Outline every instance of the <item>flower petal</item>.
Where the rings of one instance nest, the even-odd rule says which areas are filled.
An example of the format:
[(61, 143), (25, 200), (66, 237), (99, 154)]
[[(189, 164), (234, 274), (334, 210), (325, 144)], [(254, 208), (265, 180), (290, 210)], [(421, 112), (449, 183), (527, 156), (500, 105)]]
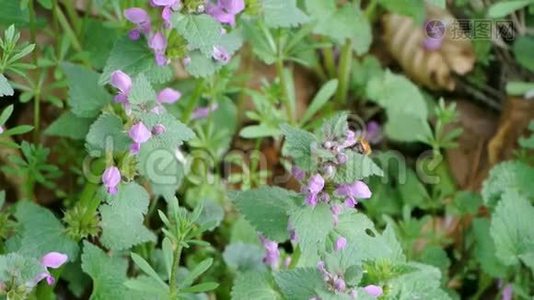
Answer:
[(41, 264), (46, 267), (55, 269), (60, 267), (61, 266), (68, 260), (68, 256), (65, 254), (57, 252), (50, 252), (46, 254), (41, 258)]
[(164, 89), (160, 91), (157, 97), (157, 101), (160, 103), (166, 103), (171, 104), (175, 102), (181, 98), (181, 93), (178, 91), (171, 88), (164, 88)]

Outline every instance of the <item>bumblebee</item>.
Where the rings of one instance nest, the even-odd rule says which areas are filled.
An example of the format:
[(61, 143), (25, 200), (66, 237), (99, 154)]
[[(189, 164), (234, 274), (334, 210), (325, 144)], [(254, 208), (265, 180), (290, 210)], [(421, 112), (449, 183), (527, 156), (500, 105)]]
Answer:
[(371, 154), (372, 150), (370, 145), (369, 143), (364, 137), (360, 136), (361, 137), (358, 137), (357, 141), (354, 145), (350, 147), (351, 149), (359, 153), (364, 155), (368, 155)]

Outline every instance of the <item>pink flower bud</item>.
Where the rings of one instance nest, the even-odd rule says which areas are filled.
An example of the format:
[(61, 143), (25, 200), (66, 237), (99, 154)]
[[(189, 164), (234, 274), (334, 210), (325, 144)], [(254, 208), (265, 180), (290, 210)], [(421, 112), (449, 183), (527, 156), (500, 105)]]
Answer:
[(114, 71), (111, 75), (110, 80), (111, 85), (120, 90), (123, 94), (127, 95), (129, 92), (131, 88), (132, 84), (131, 78), (125, 73), (120, 70), (116, 70), (118, 71)]
[(164, 89), (160, 91), (157, 97), (157, 101), (160, 103), (164, 103), (171, 104), (179, 100), (182, 96), (180, 92), (171, 88), (164, 88)]
[(140, 144), (144, 143), (150, 139), (152, 135), (151, 136), (151, 132), (148, 129), (142, 122), (139, 122), (134, 125), (131, 128), (128, 133), (130, 138), (136, 143)]
[(118, 186), (121, 180), (121, 176), (120, 172), (118, 168), (114, 166), (112, 166), (107, 168), (104, 172), (102, 176), (102, 181), (104, 185), (107, 189), (107, 192), (112, 195), (116, 194), (117, 190), (117, 186)]
[(376, 298), (382, 295), (383, 294), (383, 290), (380, 286), (372, 285), (366, 285), (368, 286), (364, 287), (364, 291), (370, 296)]

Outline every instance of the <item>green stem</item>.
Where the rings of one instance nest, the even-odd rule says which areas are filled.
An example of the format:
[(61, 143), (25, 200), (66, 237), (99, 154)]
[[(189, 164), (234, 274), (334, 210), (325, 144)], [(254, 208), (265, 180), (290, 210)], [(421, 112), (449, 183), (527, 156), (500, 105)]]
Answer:
[(178, 270), (180, 261), (182, 249), (181, 241), (180, 239), (177, 243), (177, 248), (174, 253), (173, 259), (173, 263), (169, 284), (170, 289), (169, 294), (170, 295), (169, 300), (173, 300), (177, 299), (178, 293), (179, 292), (178, 287), (176, 281), (177, 272)]
[(80, 20), (74, 6), (75, 1), (69, 0), (65, 0), (61, 2), (64, 4), (69, 18), (73, 24), (76, 34), (78, 35), (80, 34), (81, 26)]
[(286, 107), (288, 121), (292, 122), (293, 120), (293, 108), (292, 110), (293, 105), (291, 105), (290, 100), (288, 96), (288, 89), (284, 72), (284, 66), (283, 59), (279, 56), (276, 62), (276, 70), (278, 78), (279, 78), (282, 91), (282, 102)]
[(350, 79), (350, 75), (352, 64), (352, 41), (349, 39), (347, 39), (343, 47), (341, 52), (340, 63), (338, 73), (339, 86), (337, 91), (336, 98), (337, 102), (340, 103), (344, 101), (347, 97), (349, 81)]
[(191, 118), (191, 116), (198, 103), (199, 99), (201, 98), (204, 86), (204, 81), (202, 78), (197, 84), (196, 88), (193, 92), (192, 96), (186, 107), (184, 111), (183, 120), (185, 124), (188, 124)]
[(331, 78), (335, 77), (336, 71), (336, 69), (333, 49), (329, 47), (323, 49), (323, 54), (325, 66), (329, 77)]
[(55, 12), (56, 12), (59, 23), (61, 26), (66, 35), (68, 36), (72, 43), (74, 48), (78, 51), (82, 52), (82, 47), (79, 41), (75, 32), (69, 23), (67, 19), (59, 6), (56, 6)]

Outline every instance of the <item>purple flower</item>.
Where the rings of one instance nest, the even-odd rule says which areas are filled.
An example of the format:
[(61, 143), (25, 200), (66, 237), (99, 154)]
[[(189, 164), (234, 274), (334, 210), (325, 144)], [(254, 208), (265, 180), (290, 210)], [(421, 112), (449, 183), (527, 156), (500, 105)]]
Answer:
[(179, 100), (182, 96), (180, 92), (171, 88), (164, 88), (164, 89), (160, 91), (157, 97), (157, 101), (160, 103), (172, 104)]
[(336, 157), (338, 165), (339, 164), (346, 164), (346, 163), (348, 160), (348, 156), (344, 153), (338, 153)]
[(166, 130), (165, 126), (162, 124), (156, 124), (152, 129), (152, 133), (155, 135), (159, 135), (164, 133)]
[(212, 58), (215, 60), (224, 64), (228, 63), (229, 62), (231, 57), (230, 55), (223, 47), (219, 46), (215, 46), (213, 47)]
[(506, 284), (503, 289), (502, 292), (502, 300), (512, 300), (513, 292), (513, 288), (511, 284)]
[(178, 11), (181, 7), (181, 1), (179, 0), (151, 0), (151, 4), (155, 7), (163, 7), (162, 11), (161, 16), (164, 21), (166, 27), (170, 27), (171, 25), (171, 19), (173, 11)]
[(149, 47), (153, 50), (155, 57), (156, 63), (161, 66), (165, 65), (169, 63), (169, 61), (165, 55), (165, 53), (167, 46), (167, 40), (165, 36), (160, 32), (157, 32), (150, 38), (149, 43)]
[(323, 178), (320, 174), (315, 174), (315, 175), (311, 177), (308, 183), (307, 188), (309, 193), (312, 194), (317, 194), (323, 190), (325, 182)]
[(366, 293), (370, 296), (376, 298), (382, 295), (383, 294), (383, 290), (380, 286), (374, 285), (368, 285), (363, 288)]
[(212, 104), (212, 105), (204, 107), (200, 107), (196, 108), (192, 114), (191, 119), (195, 120), (200, 119), (202, 119), (208, 117), (210, 113), (218, 109), (218, 104), (216, 103)]
[(278, 249), (278, 245), (277, 243), (266, 238), (262, 236), (260, 236), (263, 246), (264, 247), (266, 252), (264, 258), (263, 257), (263, 262), (268, 265), (273, 269), (277, 267), (280, 257), (280, 253)]
[[(56, 252), (50, 252), (46, 254), (41, 258), (41, 265), (47, 269), (49, 268), (56, 269), (60, 267), (68, 260), (68, 256), (62, 253)], [(34, 283), (40, 282), (41, 280), (46, 278), (48, 285), (53, 285), (55, 282), (55, 278), (47, 271), (39, 274)]]
[(120, 172), (118, 168), (114, 166), (111, 166), (106, 169), (102, 175), (102, 181), (104, 185), (107, 189), (107, 192), (112, 195), (116, 194), (118, 190), (117, 187), (119, 184), (121, 180), (121, 176)]
[(335, 250), (338, 251), (342, 250), (346, 247), (347, 243), (347, 242), (346, 238), (342, 237), (340, 237), (336, 240), (335, 245)]
[(136, 40), (140, 38), (141, 33), (145, 34), (149, 34), (151, 30), (151, 21), (149, 16), (147, 12), (141, 8), (135, 7), (124, 10), (124, 14), (125, 18), (136, 25), (137, 27), (131, 31), (130, 30), (129, 36), (131, 40)]
[(148, 129), (142, 122), (138, 122), (130, 128), (129, 133), (128, 133), (130, 138), (136, 143), (140, 144), (144, 143), (150, 139), (152, 135), (151, 136), (151, 132)]
[(382, 133), (381, 126), (375, 121), (369, 121), (371, 122), (367, 123), (365, 137), (371, 144), (378, 144), (382, 139)]
[(428, 51), (436, 51), (440, 49), (443, 43), (443, 38), (437, 38), (427, 37), (423, 40), (422, 44), (423, 48)]
[(341, 292), (345, 291), (346, 287), (346, 284), (343, 278), (342, 277), (338, 277), (334, 279), (333, 284), (334, 288), (336, 291)]
[(303, 180), (305, 176), (305, 172), (302, 169), (295, 165), (293, 165), (291, 171), (293, 177), (298, 180), (301, 181)]
[(372, 194), (370, 190), (367, 185), (363, 182), (358, 180), (351, 184), (345, 184), (339, 185), (335, 192), (339, 196), (345, 196), (345, 204), (350, 207), (354, 207), (357, 203), (357, 199), (366, 199), (370, 198)]
[(115, 97), (115, 101), (119, 102), (120, 103), (127, 103), (128, 99), (128, 95), (132, 86), (132, 81), (130, 77), (125, 73), (120, 70), (116, 70), (111, 74), (110, 79), (110, 83), (111, 85), (119, 90), (119, 92)]
[(207, 9), (207, 13), (215, 19), (221, 23), (235, 25), (235, 19), (236, 15), (243, 11), (245, 8), (245, 4), (244, 0), (218, 0), (217, 4), (209, 3)]

